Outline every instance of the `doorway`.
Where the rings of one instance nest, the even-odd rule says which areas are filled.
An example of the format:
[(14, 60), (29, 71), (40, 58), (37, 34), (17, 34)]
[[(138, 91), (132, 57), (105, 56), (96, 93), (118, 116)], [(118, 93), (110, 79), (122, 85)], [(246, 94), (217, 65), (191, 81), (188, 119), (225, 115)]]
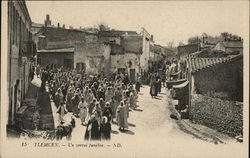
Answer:
[(64, 59), (64, 68), (67, 70), (72, 70), (73, 66), (73, 60), (71, 59)]

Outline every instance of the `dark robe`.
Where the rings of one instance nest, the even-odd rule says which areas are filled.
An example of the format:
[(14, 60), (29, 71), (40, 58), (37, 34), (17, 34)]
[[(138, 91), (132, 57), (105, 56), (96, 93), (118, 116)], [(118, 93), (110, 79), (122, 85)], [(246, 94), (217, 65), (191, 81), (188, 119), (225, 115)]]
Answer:
[(151, 84), (150, 91), (150, 95), (153, 96), (157, 96), (157, 83), (156, 82), (152, 82)]
[(108, 118), (108, 122), (110, 122), (112, 117), (113, 112), (111, 107), (105, 107), (103, 111), (103, 116), (106, 116)]
[[(97, 120), (89, 120), (89, 122), (88, 122), (84, 138), (85, 140), (89, 140), (90, 137), (90, 140), (100, 140), (100, 132), (98, 122)], [(88, 129), (91, 124), (92, 124), (91, 133), (88, 131)]]
[(161, 80), (158, 80), (157, 83), (157, 93), (161, 93)]
[(104, 140), (110, 140), (111, 138), (111, 124), (108, 122), (104, 124), (101, 124), (100, 129), (101, 135), (101, 139)]
[(140, 92), (140, 83), (141, 82), (137, 81), (135, 87), (137, 92)]
[(91, 102), (89, 105), (89, 111), (88, 111), (90, 115), (92, 114), (95, 106), (95, 103)]
[(77, 114), (78, 116), (79, 112), (78, 109), (78, 105), (80, 101), (80, 97), (78, 96), (76, 96), (72, 98), (73, 109), (71, 110), (73, 110), (73, 114)]

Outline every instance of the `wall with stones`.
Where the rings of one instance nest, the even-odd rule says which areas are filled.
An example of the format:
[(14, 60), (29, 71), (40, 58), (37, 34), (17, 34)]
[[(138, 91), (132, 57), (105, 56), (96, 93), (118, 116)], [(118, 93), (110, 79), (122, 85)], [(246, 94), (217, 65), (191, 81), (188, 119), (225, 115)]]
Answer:
[(190, 116), (191, 120), (195, 122), (209, 127), (215, 129), (220, 132), (227, 134), (230, 136), (234, 137), (243, 134), (243, 105), (241, 104), (237, 104), (237, 103), (233, 101), (223, 100), (218, 98), (214, 98), (206, 96), (200, 95), (193, 95), (192, 98), (192, 102), (190, 112)]
[[(139, 55), (137, 55), (134, 53), (125, 53), (127, 54), (111, 55), (111, 71), (114, 72), (119, 68), (124, 68), (129, 69), (127, 68), (136, 69), (136, 72), (139, 72)], [(131, 62), (131, 66), (130, 66), (129, 62)]]

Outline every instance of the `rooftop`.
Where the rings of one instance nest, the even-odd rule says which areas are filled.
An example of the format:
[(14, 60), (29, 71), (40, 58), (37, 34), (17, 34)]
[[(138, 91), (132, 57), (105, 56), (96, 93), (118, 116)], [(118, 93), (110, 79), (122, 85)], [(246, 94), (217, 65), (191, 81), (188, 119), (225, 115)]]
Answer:
[(191, 66), (191, 72), (194, 73), (207, 68), (217, 65), (228, 62), (233, 60), (238, 59), (244, 57), (241, 55), (233, 55), (235, 56), (231, 56), (219, 58), (199, 58), (193, 57), (189, 58)]
[(137, 32), (135, 31), (99, 31), (98, 34), (99, 36), (104, 37), (117, 37), (121, 36), (125, 34), (132, 35), (137, 35)]
[(32, 22), (32, 27), (43, 27), (45, 25), (43, 24)]

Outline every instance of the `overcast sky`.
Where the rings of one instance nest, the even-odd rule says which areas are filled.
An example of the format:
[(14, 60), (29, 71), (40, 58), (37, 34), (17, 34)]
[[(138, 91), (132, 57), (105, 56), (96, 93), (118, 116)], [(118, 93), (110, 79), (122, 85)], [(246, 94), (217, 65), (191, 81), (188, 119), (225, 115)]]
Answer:
[(66, 1), (28, 1), (26, 2), (32, 21), (38, 23), (44, 23), (46, 14), (49, 14), (53, 24), (56, 26), (58, 22), (62, 25), (65, 24), (67, 28), (70, 25), (76, 28), (93, 26), (99, 23), (106, 23), (112, 28), (123, 30), (133, 30), (139, 32), (141, 27), (145, 27), (149, 33), (153, 35), (156, 43), (164, 45), (168, 42), (174, 41), (177, 46), (180, 41), (186, 43), (188, 38), (192, 36), (200, 35), (204, 32), (211, 35), (218, 35), (222, 32), (229, 32), (242, 36), (247, 32), (243, 32), (248, 29), (249, 9), (249, 5), (247, 1), (220, 1), (207, 2), (181, 1), (173, 2), (175, 1), (141, 2), (133, 2), (129, 1), (123, 2), (101, 2), (93, 1), (95, 2), (77, 1), (72, 2)]

